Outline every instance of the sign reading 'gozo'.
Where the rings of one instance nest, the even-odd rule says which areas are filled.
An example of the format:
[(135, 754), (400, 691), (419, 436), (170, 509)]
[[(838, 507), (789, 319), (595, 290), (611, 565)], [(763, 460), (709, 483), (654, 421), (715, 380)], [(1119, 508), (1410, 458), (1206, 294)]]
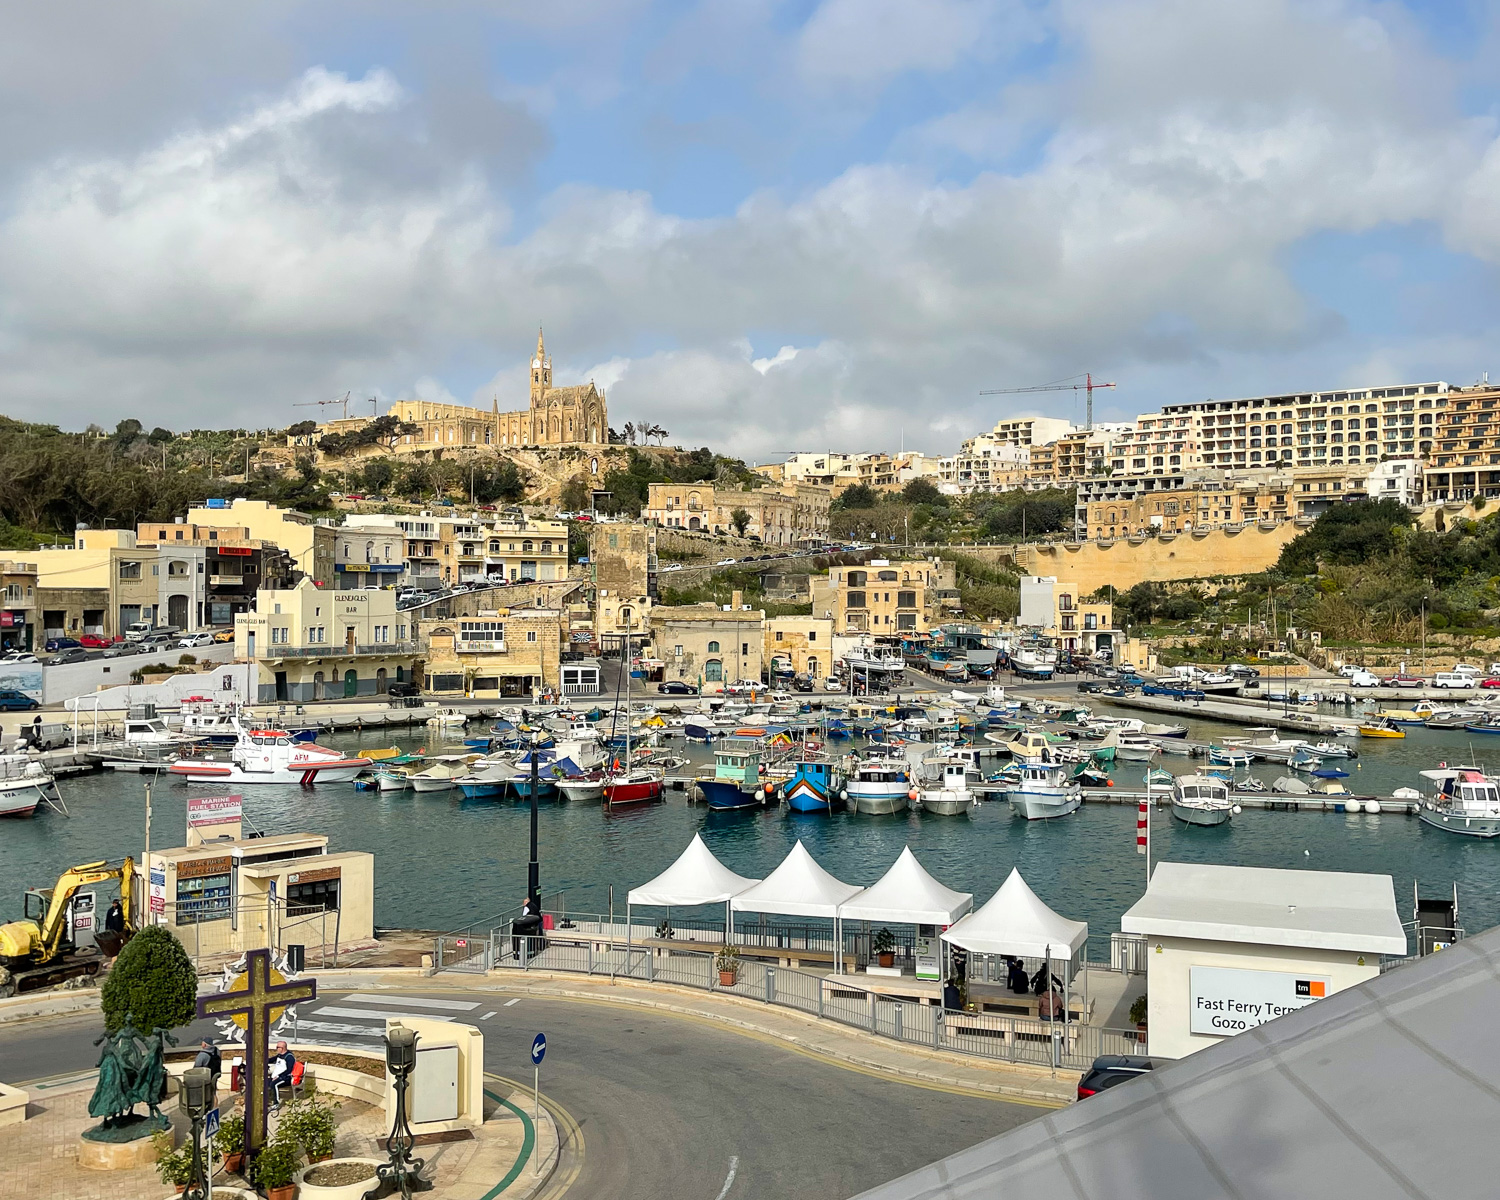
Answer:
[(1328, 978), (1303, 973), (1204, 967), (1190, 967), (1190, 1032), (1197, 1034), (1229, 1036), (1260, 1025), (1331, 994), (1331, 982)]

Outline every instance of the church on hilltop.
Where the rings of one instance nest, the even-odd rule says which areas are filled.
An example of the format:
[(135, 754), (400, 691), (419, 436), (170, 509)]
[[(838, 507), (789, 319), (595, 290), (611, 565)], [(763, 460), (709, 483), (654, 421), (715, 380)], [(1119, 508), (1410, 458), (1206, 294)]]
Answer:
[(497, 397), (490, 412), (469, 406), (431, 402), (418, 399), (393, 402), (389, 414), (420, 428), (421, 434), (406, 434), (395, 448), (399, 451), (486, 446), (519, 447), (609, 444), (609, 427), (605, 395), (592, 383), (563, 387), (553, 387), (552, 365), (540, 329), (535, 354), (531, 363), (529, 408), (520, 411), (500, 412)]

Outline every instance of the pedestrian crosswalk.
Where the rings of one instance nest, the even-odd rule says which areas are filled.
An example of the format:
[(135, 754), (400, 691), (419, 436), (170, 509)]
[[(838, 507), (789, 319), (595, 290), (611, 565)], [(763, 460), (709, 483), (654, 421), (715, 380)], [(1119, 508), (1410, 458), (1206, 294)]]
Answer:
[[(326, 1004), (303, 1004), (294, 1009), (291, 1039), (325, 1045), (368, 1050), (381, 1048), (387, 1019), (436, 1018), (461, 1019), (481, 1007), (478, 1002), (422, 997), (353, 993)], [(491, 1011), (476, 1018), (481, 1020), (494, 1015)]]

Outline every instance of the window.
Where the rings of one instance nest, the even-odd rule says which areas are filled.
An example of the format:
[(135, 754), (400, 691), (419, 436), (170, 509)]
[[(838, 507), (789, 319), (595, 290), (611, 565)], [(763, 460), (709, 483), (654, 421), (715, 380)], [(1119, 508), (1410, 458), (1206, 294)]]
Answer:
[(717, 654), (721, 652), (720, 647), (720, 643), (717, 641), (709, 641), (707, 645), (707, 653), (712, 654)]
[[(505, 626), (503, 621), (489, 620), (460, 620), (459, 625), (459, 635), (458, 640), (460, 644), (476, 644), (499, 647), (503, 646), (505, 638)], [(404, 639), (404, 627), (398, 627), (398, 631)]]
[(846, 596), (846, 608), (862, 608), (866, 607), (866, 593), (862, 591), (849, 591)]
[(809, 631), (808, 635), (808, 639), (809, 643), (815, 643), (817, 635), (816, 631)]
[(119, 579), (124, 580), (141, 579), (141, 563), (137, 561), (121, 561), (119, 565)]
[(900, 608), (916, 608), (916, 591), (902, 591), (897, 593), (897, 606)]
[(747, 642), (741, 644), (741, 656), (748, 656), (749, 652), (749, 643)]

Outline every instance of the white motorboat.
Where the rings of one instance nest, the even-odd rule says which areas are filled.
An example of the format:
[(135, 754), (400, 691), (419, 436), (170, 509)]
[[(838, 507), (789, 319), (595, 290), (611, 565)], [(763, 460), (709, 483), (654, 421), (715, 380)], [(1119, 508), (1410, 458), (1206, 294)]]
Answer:
[(1270, 727), (1255, 727), (1246, 729), (1246, 736), (1226, 737), (1223, 744), (1227, 747), (1235, 747), (1250, 753), (1260, 760), (1288, 763), (1293, 753), (1306, 742), (1301, 739), (1282, 740), (1275, 729)]
[(1227, 782), (1213, 777), (1195, 774), (1180, 776), (1173, 781), (1171, 804), (1172, 815), (1187, 824), (1202, 826), (1217, 826), (1229, 821), (1235, 809)]
[(1055, 652), (1031, 649), (1022, 649), (1012, 653), (1010, 657), (1011, 666), (1015, 674), (1035, 679), (1050, 679), (1054, 672), (1056, 664)]
[(440, 710), (429, 716), (426, 721), (426, 725), (435, 727), (441, 730), (460, 730), (465, 727), (469, 718), (468, 714), (452, 708)]
[(391, 791), (400, 791), (410, 788), (412, 771), (404, 767), (382, 765), (376, 769), (374, 777), (377, 790), (382, 792)]
[(1035, 764), (1028, 764), (1021, 767), (1019, 780), (1009, 789), (1008, 798), (1012, 811), (1030, 820), (1045, 819), (1067, 815), (1077, 810), (1081, 805), (1082, 790), (1080, 784), (1069, 779), (1064, 767)]
[(341, 752), (310, 742), (295, 741), (287, 730), (265, 728), (245, 729), (236, 722), (238, 739), (227, 760), (209, 758), (177, 760), (168, 767), (169, 774), (195, 783), (222, 784), (283, 784), (348, 783), (374, 765), (370, 759), (359, 757), (350, 758)]
[(925, 765), (930, 768), (940, 764), (941, 774), (936, 786), (919, 788), (919, 801), (923, 810), (938, 815), (963, 815), (978, 803), (977, 798), (968, 788), (968, 763), (961, 759), (946, 759), (937, 764), (931, 759)]
[(1120, 760), (1149, 762), (1159, 754), (1159, 748), (1155, 742), (1142, 735), (1136, 734), (1121, 734), (1115, 749), (1115, 757)]
[(1032, 730), (1027, 730), (1016, 734), (1007, 740), (988, 733), (985, 738), (995, 741), (1009, 752), (1014, 760), (1023, 764), (1033, 764), (1046, 765), (1056, 761), (1055, 748), (1045, 734)]
[(1486, 839), (1500, 836), (1500, 785), (1480, 768), (1471, 766), (1420, 771), (1421, 776), (1435, 783), (1435, 794), (1423, 800), (1417, 811), (1419, 818), (1427, 824), (1447, 832)]
[(54, 777), (41, 761), (34, 761), (24, 754), (0, 755), (0, 816), (31, 816), (46, 797), (47, 790), (54, 786)]
[(468, 763), (444, 759), (433, 762), (421, 770), (411, 773), (410, 783), (413, 790), (419, 792), (432, 792), (449, 790), (455, 786), (458, 779), (468, 773)]
[(886, 815), (904, 811), (908, 806), (912, 788), (907, 771), (901, 762), (891, 759), (868, 759), (857, 764), (847, 780), (842, 796), (855, 812), (870, 815)]
[(605, 786), (605, 777), (602, 771), (595, 771), (586, 774), (557, 779), (557, 788), (564, 798), (571, 801), (582, 801), (586, 802), (602, 800)]

